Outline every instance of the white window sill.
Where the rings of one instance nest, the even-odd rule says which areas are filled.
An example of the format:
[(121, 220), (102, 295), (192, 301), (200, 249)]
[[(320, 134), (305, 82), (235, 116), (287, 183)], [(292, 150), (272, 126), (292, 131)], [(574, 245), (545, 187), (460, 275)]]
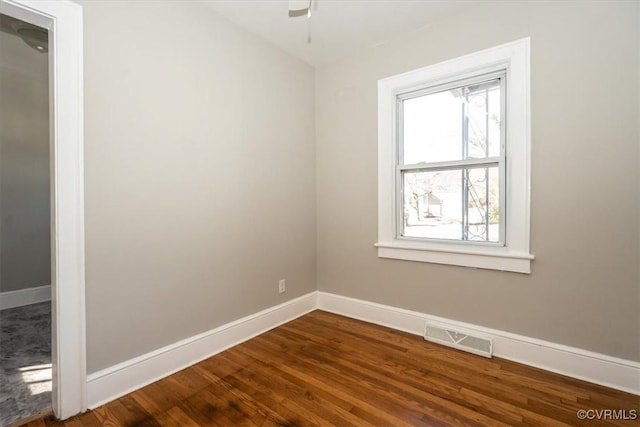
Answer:
[(458, 245), (447, 245), (439, 248), (437, 244), (426, 245), (420, 243), (402, 242), (396, 241), (392, 242), (379, 242), (374, 245), (378, 248), (378, 257), (423, 262), (479, 268), (514, 272), (530, 274), (530, 263), (535, 258), (532, 254), (510, 251), (504, 247), (452, 247)]

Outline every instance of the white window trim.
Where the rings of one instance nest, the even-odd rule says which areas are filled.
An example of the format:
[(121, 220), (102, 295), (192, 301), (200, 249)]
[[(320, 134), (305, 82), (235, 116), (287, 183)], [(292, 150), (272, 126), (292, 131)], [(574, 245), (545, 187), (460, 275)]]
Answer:
[[(526, 273), (530, 273), (530, 264), (534, 257), (530, 251), (530, 38), (524, 38), (516, 41), (378, 81), (378, 120), (379, 130), (378, 153), (378, 241), (376, 245), (379, 257)], [(397, 160), (396, 95), (406, 92), (468, 78), (502, 69), (507, 69), (506, 83), (507, 87), (506, 104), (507, 130), (506, 175), (506, 237), (504, 246), (476, 244), (469, 242), (444, 242), (398, 239), (396, 232), (396, 206), (397, 194), (395, 170)]]

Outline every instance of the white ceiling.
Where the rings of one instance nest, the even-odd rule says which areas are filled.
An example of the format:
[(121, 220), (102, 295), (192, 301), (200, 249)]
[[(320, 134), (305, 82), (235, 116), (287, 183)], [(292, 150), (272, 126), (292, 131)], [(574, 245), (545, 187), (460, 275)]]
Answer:
[(385, 42), (399, 34), (427, 26), (436, 19), (461, 9), (464, 4), (469, 5), (470, 1), (441, 0), (313, 0), (311, 23), (311, 43), (307, 43), (307, 17), (289, 18), (288, 13), (288, 0), (199, 0), (199, 1), (245, 29), (269, 41), (282, 49), (314, 66), (322, 66), (337, 60), (360, 48)]

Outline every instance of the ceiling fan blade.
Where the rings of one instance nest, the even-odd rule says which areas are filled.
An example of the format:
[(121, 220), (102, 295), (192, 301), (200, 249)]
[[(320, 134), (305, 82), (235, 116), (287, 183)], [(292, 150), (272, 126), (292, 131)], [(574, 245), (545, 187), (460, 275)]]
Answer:
[(308, 14), (311, 3), (311, 0), (289, 0), (289, 17), (293, 17), (304, 16)]

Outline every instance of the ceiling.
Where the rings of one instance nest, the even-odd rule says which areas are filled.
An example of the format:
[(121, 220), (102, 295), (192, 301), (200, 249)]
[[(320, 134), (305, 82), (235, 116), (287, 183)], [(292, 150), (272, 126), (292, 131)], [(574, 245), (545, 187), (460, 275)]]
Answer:
[(48, 55), (41, 52), (31, 47), (15, 33), (16, 23), (23, 27), (30, 25), (0, 13), (0, 74), (9, 72), (14, 74), (27, 75), (33, 78), (46, 81), (48, 80)]
[(454, 13), (469, 5), (470, 1), (441, 0), (313, 0), (311, 26), (311, 43), (307, 43), (308, 21), (306, 17), (289, 18), (288, 13), (288, 0), (198, 0), (203, 4), (211, 8), (232, 22), (269, 41), (288, 53), (316, 67), (331, 63), (351, 53), (360, 48), (383, 43), (399, 34), (427, 26), (435, 20), (449, 14)]

